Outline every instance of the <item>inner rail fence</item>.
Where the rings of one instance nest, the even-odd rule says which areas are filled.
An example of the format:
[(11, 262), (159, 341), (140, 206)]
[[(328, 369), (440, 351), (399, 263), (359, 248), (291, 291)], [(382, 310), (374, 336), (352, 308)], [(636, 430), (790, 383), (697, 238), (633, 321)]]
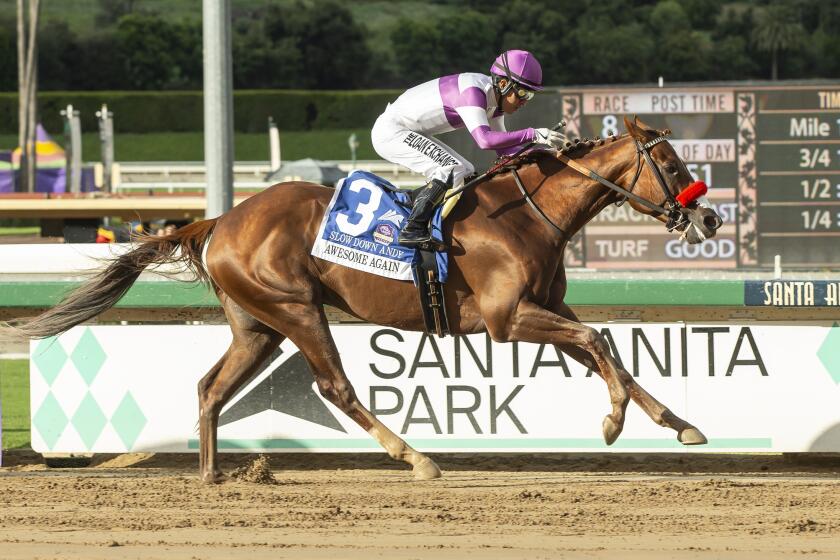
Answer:
[[(112, 183), (113, 193), (164, 190), (169, 193), (184, 192), (203, 192), (206, 187), (204, 162), (125, 162), (114, 165)], [(425, 182), (423, 177), (398, 165), (381, 160), (334, 160), (322, 162), (327, 166), (336, 166), (344, 172), (349, 173), (356, 169), (366, 170), (381, 176), (398, 187), (411, 187), (418, 186)], [(233, 167), (234, 189), (248, 191), (264, 189), (281, 181), (302, 179), (291, 173), (270, 181), (264, 179), (273, 171), (269, 162), (265, 161), (235, 163)], [(101, 176), (99, 171), (96, 176)]]

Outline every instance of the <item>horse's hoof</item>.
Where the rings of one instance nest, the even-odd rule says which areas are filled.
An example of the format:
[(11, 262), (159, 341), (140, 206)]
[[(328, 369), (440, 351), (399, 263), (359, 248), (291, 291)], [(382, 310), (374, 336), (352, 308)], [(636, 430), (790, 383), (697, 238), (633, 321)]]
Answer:
[(617, 424), (610, 415), (606, 415), (603, 421), (602, 427), (604, 439), (607, 445), (612, 445), (621, 433), (623, 427)]
[(441, 471), (434, 461), (427, 457), (421, 461), (421, 462), (414, 466), (413, 471), (415, 480), (430, 480), (442, 477)]
[(220, 471), (216, 471), (212, 473), (206, 473), (201, 476), (201, 481), (206, 484), (221, 484), (227, 481), (228, 477), (224, 473)]
[(685, 445), (701, 445), (707, 443), (707, 438), (696, 428), (693, 427), (682, 430), (678, 435), (678, 440)]

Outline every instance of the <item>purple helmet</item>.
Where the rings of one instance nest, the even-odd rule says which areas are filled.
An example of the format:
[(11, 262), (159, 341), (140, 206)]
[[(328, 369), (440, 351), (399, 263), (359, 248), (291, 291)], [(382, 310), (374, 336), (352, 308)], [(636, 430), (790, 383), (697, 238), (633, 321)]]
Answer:
[(520, 50), (508, 50), (497, 57), (490, 69), (491, 75), (507, 78), (529, 89), (540, 92), (543, 88), (542, 81), (542, 70), (540, 65), (535, 56), (531, 52)]

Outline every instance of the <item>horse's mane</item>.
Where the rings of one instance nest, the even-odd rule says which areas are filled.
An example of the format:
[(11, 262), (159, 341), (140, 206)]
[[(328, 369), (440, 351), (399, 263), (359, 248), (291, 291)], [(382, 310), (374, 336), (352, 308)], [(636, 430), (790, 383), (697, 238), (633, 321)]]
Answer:
[(630, 135), (627, 132), (619, 135), (612, 135), (607, 139), (599, 137), (591, 138), (577, 138), (566, 142), (564, 146), (558, 150), (546, 148), (540, 148), (529, 150), (506, 162), (504, 156), (495, 162), (491, 167), (492, 173), (489, 173), (488, 178), (516, 169), (517, 170), (525, 166), (538, 163), (547, 156), (554, 158), (558, 152), (572, 159), (576, 159), (589, 154)]
[[(612, 134), (606, 139), (597, 136), (591, 139), (586, 137), (574, 139), (566, 142), (561, 149), (539, 148), (529, 150), (506, 162), (504, 156), (493, 163), (487, 176), (489, 178), (513, 170), (517, 170), (527, 165), (537, 164), (547, 156), (555, 159), (556, 154), (560, 153), (571, 159), (577, 159), (590, 154), (631, 135), (627, 132), (616, 135)], [(667, 136), (671, 134), (671, 129), (653, 131), (661, 136)]]

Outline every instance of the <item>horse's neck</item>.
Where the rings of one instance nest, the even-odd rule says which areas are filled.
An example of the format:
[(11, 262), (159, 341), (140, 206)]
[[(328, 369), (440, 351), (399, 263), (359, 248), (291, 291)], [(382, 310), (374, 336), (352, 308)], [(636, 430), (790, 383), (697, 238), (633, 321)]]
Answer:
[[(538, 204), (546, 206), (545, 212), (559, 228), (565, 232), (569, 238), (577, 232), (607, 206), (617, 200), (617, 193), (594, 180), (559, 162), (553, 162), (545, 169), (544, 183), (540, 189)], [(623, 137), (574, 159), (579, 163), (620, 186), (629, 186), (635, 167), (635, 146), (631, 137)]]
[[(562, 163), (551, 154), (535, 154), (535, 162), (523, 165), (517, 170), (524, 187), (536, 205), (562, 233), (558, 235), (556, 229), (543, 223), (543, 218), (527, 204), (523, 204), (523, 198), (512, 173), (505, 173), (495, 176), (472, 190), (473, 202), (464, 202), (455, 208), (462, 217), (468, 216), (476, 206), (483, 207), (489, 215), (501, 220), (504, 226), (520, 233), (529, 231), (529, 243), (536, 243), (539, 237), (556, 249), (565, 245), (573, 235), (605, 207), (618, 198), (614, 192)], [(635, 166), (635, 154), (632, 139), (624, 137), (574, 159), (606, 178), (621, 185), (629, 185)]]

